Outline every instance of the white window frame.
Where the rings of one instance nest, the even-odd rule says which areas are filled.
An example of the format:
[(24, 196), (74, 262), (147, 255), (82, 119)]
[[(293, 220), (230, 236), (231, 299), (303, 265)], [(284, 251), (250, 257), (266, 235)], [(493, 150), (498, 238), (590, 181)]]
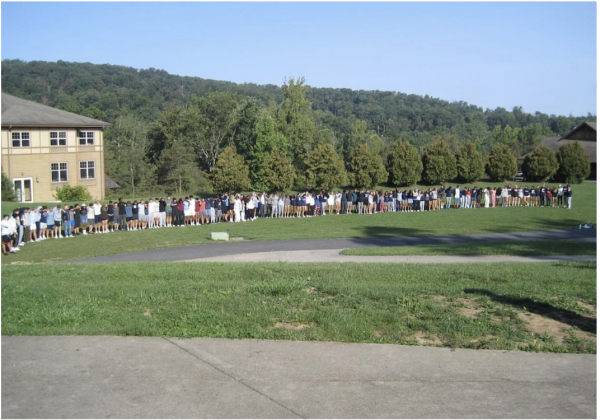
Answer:
[[(31, 145), (31, 140), (30, 133), (28, 132), (11, 132), (12, 147), (30, 147)], [(23, 138), (24, 133), (25, 134), (27, 135), (27, 139), (23, 139)], [(27, 141), (28, 145), (23, 145), (23, 141)], [(15, 138), (15, 135), (18, 135), (18, 139)], [(18, 145), (15, 145), (16, 140), (18, 143)]]
[[(80, 161), (80, 179), (95, 179), (95, 161)], [(92, 176), (90, 176), (90, 171), (92, 172)]]
[[(50, 146), (53, 147), (57, 147), (66, 146), (67, 144), (67, 132), (65, 131), (50, 131), (49, 135), (50, 137)], [(53, 140), (57, 142), (57, 144), (52, 144)], [(56, 136), (54, 139), (52, 136), (54, 133)], [(61, 144), (61, 141), (64, 141), (64, 144)]]
[[(51, 182), (54, 183), (64, 182), (68, 182), (68, 163), (66, 162), (55, 162), (51, 163)], [(53, 174), (54, 172), (58, 172), (58, 180), (55, 180)], [(65, 174), (65, 179), (61, 179), (61, 173), (64, 172)], [(54, 165), (58, 165), (55, 170)]]
[(79, 130), (78, 133), (79, 145), (83, 146), (88, 145), (94, 145), (94, 132), (92, 131), (87, 131)]

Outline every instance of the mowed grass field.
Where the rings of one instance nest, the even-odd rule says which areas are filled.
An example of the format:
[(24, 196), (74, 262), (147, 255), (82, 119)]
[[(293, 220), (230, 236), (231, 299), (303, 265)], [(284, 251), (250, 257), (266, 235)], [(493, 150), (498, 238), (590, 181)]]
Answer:
[[(28, 244), (15, 254), (2, 258), (2, 335), (113, 335), (244, 338), (386, 343), (484, 349), (596, 353), (596, 262), (551, 263), (445, 264), (418, 264), (164, 263), (66, 264), (62, 261), (96, 256), (210, 242), (210, 230), (220, 230), (248, 240), (269, 240), (452, 235), (577, 228), (580, 223), (596, 223), (596, 184), (586, 183), (574, 187), (573, 210), (531, 207), (457, 210), (417, 213), (388, 213), (373, 215), (347, 215), (292, 219), (270, 219), (251, 222), (94, 235)], [(596, 244), (564, 241), (544, 242), (529, 241), (521, 243), (462, 245), (450, 247), (412, 247), (407, 255), (565, 255), (594, 254)], [(3, 212), (10, 211), (15, 204), (2, 202)], [(373, 252), (373, 247), (348, 252)], [(389, 253), (408, 252), (390, 248)]]
[[(229, 231), (231, 236), (253, 241), (301, 239), (382, 237), (458, 235), (481, 233), (527, 231), (577, 228), (582, 223), (596, 224), (596, 183), (584, 183), (574, 186), (573, 208), (569, 210), (563, 208), (533, 207), (472, 209), (409, 213), (383, 213), (371, 215), (335, 215), (320, 217), (292, 219), (262, 219), (240, 223), (229, 223), (181, 228), (177, 227), (130, 232), (118, 232), (102, 235), (83, 236), (70, 239), (53, 239), (26, 245), (18, 254), (2, 257), (2, 264), (52, 262), (120, 253), (198, 244), (210, 242), (210, 231)], [(4, 213), (14, 207), (14, 203), (2, 203)]]
[(134, 263), (77, 265), (61, 264), (42, 264), (3, 267), (2, 296), (2, 335), (116, 335), (272, 339), (386, 343), (442, 346), (460, 348), (594, 353), (596, 349), (596, 263), (579, 263), (404, 265), (386, 264), (304, 264), (280, 263), (235, 264), (205, 263)]

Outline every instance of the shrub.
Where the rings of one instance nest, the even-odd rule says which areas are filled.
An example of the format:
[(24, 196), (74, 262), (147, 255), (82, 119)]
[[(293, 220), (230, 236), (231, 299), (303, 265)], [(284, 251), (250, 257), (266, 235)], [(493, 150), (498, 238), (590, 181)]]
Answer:
[(590, 162), (584, 150), (578, 142), (575, 142), (561, 147), (558, 152), (557, 155), (559, 166), (557, 177), (560, 181), (575, 184), (581, 183), (589, 176), (591, 171)]
[(426, 149), (423, 156), (423, 179), (427, 184), (432, 185), (441, 183), (452, 180), (457, 177), (457, 170), (456, 157), (450, 150), (447, 143), (441, 140), (433, 143), (429, 146)]
[(350, 161), (348, 165), (348, 180), (353, 187), (367, 188), (371, 188), (381, 182), (386, 181), (388, 175), (382, 161), (381, 157), (366, 144), (361, 144), (353, 149), (350, 155)]
[(517, 160), (510, 148), (510, 147), (504, 144), (497, 144), (492, 150), (490, 154), (487, 169), (488, 174), (492, 180), (492, 181), (501, 182), (515, 175), (517, 168)]
[(2, 201), (16, 201), (16, 198), (12, 183), (10, 179), (2, 172), (1, 187), (2, 191), (1, 193), (1, 197)]
[(89, 201), (92, 199), (91, 195), (86, 187), (82, 186), (76, 186), (72, 187), (68, 184), (66, 184), (61, 188), (57, 188), (54, 197), (63, 202), (76, 201)]
[(458, 176), (463, 182), (470, 183), (480, 180), (483, 176), (485, 167), (484, 160), (481, 154), (472, 142), (466, 142), (461, 148), (457, 154), (456, 158), (457, 160), (457, 168)]
[(388, 156), (387, 163), (387, 167), (389, 174), (389, 181), (395, 186), (409, 186), (414, 184), (420, 179), (423, 169), (423, 165), (418, 152), (416, 148), (409, 143), (398, 139), (393, 145)]
[(543, 146), (537, 146), (533, 152), (525, 157), (523, 164), (523, 172), (526, 179), (534, 181), (546, 181), (553, 177), (559, 168), (559, 165), (554, 151), (547, 147)]

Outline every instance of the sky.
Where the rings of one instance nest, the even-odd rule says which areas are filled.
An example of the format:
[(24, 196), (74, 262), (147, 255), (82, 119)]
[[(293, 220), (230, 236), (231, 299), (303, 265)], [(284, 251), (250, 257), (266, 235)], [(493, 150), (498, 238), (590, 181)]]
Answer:
[(157, 68), (172, 74), (243, 83), (282, 85), (287, 77), (304, 77), (309, 86), (390, 91), (429, 96), (449, 101), (464, 101), (486, 109), (522, 107), (525, 112), (578, 116), (596, 113), (597, 91), (596, 2), (379, 2), (242, 2), (3, 2), (1, 6), (1, 59), (81, 62), (121, 65), (138, 69)]

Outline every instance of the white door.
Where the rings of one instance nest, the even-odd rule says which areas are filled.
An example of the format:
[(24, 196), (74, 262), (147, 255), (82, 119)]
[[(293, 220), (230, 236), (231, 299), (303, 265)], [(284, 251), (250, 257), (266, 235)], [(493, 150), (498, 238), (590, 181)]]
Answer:
[(33, 202), (33, 178), (19, 178), (13, 180), (14, 185), (14, 189), (17, 201), (22, 202)]

